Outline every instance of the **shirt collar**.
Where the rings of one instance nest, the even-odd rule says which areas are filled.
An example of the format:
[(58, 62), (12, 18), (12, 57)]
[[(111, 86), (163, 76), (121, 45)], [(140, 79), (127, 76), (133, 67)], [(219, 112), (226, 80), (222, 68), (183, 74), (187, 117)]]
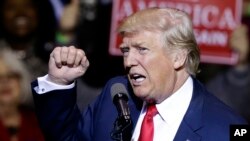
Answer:
[(159, 114), (164, 121), (169, 125), (174, 124), (177, 122), (181, 122), (186, 112), (191, 100), (193, 91), (193, 81), (191, 77), (188, 77), (188, 78), (184, 84), (174, 93), (169, 97), (159, 104), (156, 105)]

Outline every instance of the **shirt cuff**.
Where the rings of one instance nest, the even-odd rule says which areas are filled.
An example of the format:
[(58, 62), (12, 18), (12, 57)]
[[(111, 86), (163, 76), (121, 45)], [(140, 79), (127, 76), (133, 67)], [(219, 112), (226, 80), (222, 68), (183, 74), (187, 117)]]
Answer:
[(38, 80), (38, 86), (37, 86), (33, 89), (35, 90), (37, 94), (43, 94), (54, 90), (58, 90), (69, 89), (73, 88), (75, 86), (75, 82), (69, 85), (61, 85), (48, 81), (48, 74), (42, 77), (38, 77), (37, 82)]

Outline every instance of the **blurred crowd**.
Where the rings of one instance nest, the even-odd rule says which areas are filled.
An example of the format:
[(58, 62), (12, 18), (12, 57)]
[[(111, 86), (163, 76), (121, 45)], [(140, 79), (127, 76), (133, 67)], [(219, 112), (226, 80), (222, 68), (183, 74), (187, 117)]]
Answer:
[(218, 97), (218, 98), (231, 107), (237, 112), (243, 115), (250, 123), (250, 111), (246, 108), (250, 106), (250, 88), (249, 90), (250, 82), (250, 48), (249, 44), (250, 38), (250, 0), (243, 0), (242, 17), (242, 21), (240, 25), (231, 33), (228, 44), (231, 49), (239, 55), (237, 63), (233, 65), (203, 64), (200, 65), (201, 73), (197, 77), (206, 84), (208, 90)]
[[(35, 117), (32, 97), (30, 87), (30, 82), (40, 76), (47, 74), (47, 66), (50, 53), (55, 46), (68, 46), (72, 45), (84, 49), (91, 61), (91, 65), (85, 77), (79, 79), (77, 83), (78, 87), (78, 91), (82, 91), (87, 95), (78, 95), (79, 107), (83, 108), (98, 95), (103, 85), (111, 76), (123, 73), (123, 68), (120, 57), (113, 57), (108, 55), (109, 28), (110, 16), (112, 4), (110, 1), (82, 0), (5, 0), (1, 0), (0, 5), (0, 81), (0, 141), (25, 141), (27, 140), (40, 141), (44, 140)], [(61, 10), (57, 11), (55, 4), (61, 4)], [(103, 25), (99, 26), (100, 22)], [(110, 67), (114, 65), (116, 67)]]
[[(110, 55), (108, 51), (109, 41), (109, 35), (111, 19), (112, 4), (112, 0), (58, 0), (62, 7), (58, 13), (55, 3), (56, 0), (1, 0), (0, 3), (0, 98), (0, 141), (19, 141), (27, 139), (38, 141), (43, 141), (33, 110), (33, 105), (29, 87), (31, 81), (47, 73), (47, 64), (50, 53), (55, 46), (65, 46), (74, 45), (84, 50), (90, 61), (90, 66), (86, 74), (77, 81), (78, 91), (86, 95), (78, 95), (78, 103), (81, 110), (98, 95), (106, 81), (113, 76), (125, 73), (122, 64), (122, 57)], [(206, 83), (209, 90), (227, 104), (243, 115), (250, 123), (250, 111), (246, 108), (250, 106), (250, 73), (249, 58), (250, 24), (250, 5), (248, 0), (244, 0), (243, 8), (242, 23), (231, 35), (229, 45), (235, 51), (239, 53), (239, 60), (237, 64), (233, 66), (210, 64), (200, 64), (201, 73), (197, 75), (197, 78)], [(33, 134), (28, 134), (23, 131), (35, 132)]]

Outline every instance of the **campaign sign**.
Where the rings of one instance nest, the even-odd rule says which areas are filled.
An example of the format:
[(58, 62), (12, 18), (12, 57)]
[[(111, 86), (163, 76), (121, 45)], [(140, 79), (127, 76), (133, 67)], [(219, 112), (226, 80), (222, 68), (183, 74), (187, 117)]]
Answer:
[(121, 21), (124, 17), (128, 16), (137, 11), (149, 7), (170, 7), (179, 9), (184, 11), (188, 13), (192, 19), (195, 36), (201, 52), (201, 62), (210, 63), (227, 64), (231, 65), (236, 63), (238, 58), (237, 54), (231, 50), (228, 44), (229, 39), (231, 33), (241, 21), (242, 4), (242, 0), (229, 0), (225, 1), (217, 0), (113, 0), (112, 18), (110, 36), (110, 40), (109, 53), (112, 55), (122, 55), (118, 47), (121, 41), (116, 31)]

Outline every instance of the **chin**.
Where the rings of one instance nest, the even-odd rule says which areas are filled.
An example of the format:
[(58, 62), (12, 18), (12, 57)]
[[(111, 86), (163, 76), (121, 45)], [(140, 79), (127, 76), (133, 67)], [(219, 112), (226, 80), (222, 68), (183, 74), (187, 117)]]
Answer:
[(139, 97), (143, 97), (144, 94), (143, 93), (139, 91), (134, 89), (133, 91), (136, 96)]
[(134, 89), (134, 94), (138, 97), (144, 100), (147, 96), (147, 92), (146, 94), (144, 91), (137, 89), (138, 90)]

